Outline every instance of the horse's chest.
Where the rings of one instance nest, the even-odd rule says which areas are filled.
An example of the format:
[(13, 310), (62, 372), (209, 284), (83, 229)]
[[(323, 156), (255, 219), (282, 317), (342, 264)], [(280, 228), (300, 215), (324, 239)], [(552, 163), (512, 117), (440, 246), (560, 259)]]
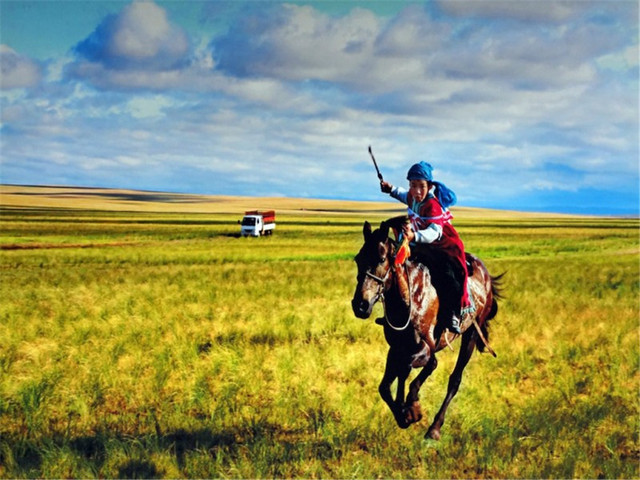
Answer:
[(439, 304), (437, 297), (436, 291), (430, 281), (430, 277), (428, 272), (424, 267), (420, 266), (411, 270), (409, 276), (409, 284), (411, 299), (411, 319), (414, 326), (425, 332), (429, 329), (430, 324), (435, 322), (436, 317)]

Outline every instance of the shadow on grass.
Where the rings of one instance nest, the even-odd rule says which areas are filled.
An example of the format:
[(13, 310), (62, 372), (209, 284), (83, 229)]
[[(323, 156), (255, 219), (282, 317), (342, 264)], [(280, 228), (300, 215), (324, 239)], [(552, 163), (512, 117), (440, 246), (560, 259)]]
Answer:
[(177, 464), (180, 469), (185, 468), (185, 457), (190, 452), (198, 450), (205, 450), (212, 454), (217, 450), (223, 448), (233, 455), (237, 449), (238, 443), (236, 435), (230, 432), (225, 432), (215, 433), (207, 429), (190, 432), (184, 430), (178, 430), (161, 438), (166, 448), (170, 447), (175, 455)]
[(129, 479), (138, 478), (149, 479), (161, 477), (154, 464), (148, 461), (133, 460), (126, 463), (119, 468), (117, 477)]
[(92, 436), (84, 436), (72, 438), (65, 438), (61, 436), (24, 439), (16, 439), (5, 435), (0, 443), (0, 462), (10, 468), (5, 472), (10, 476), (47, 477), (45, 463), (55, 463), (55, 456), (63, 457), (69, 453), (84, 460), (84, 464), (89, 464), (94, 472), (100, 472), (108, 458), (115, 454), (126, 457), (122, 464), (117, 467), (117, 471), (110, 474), (120, 478), (157, 478), (162, 475), (147, 455), (151, 452), (168, 451), (175, 455), (177, 464), (182, 469), (185, 465), (185, 457), (190, 451), (205, 450), (212, 454), (219, 448), (225, 448), (232, 457), (237, 449), (237, 435), (232, 432), (216, 432), (206, 429), (192, 431), (180, 430), (159, 436), (152, 434), (134, 436), (108, 432), (99, 432)]
[[(216, 458), (224, 459), (218, 467), (228, 465), (238, 460), (240, 450), (267, 452), (269, 465), (284, 464), (312, 458), (319, 459), (341, 458), (342, 450), (305, 430), (293, 431), (265, 421), (258, 422), (221, 431), (204, 428), (191, 431), (180, 429), (158, 435), (153, 433), (134, 435), (101, 431), (92, 436), (70, 438), (60, 435), (27, 439), (17, 439), (7, 436), (0, 440), (0, 462), (7, 466), (4, 473), (9, 477), (50, 477), (49, 467), (58, 464), (57, 457), (63, 462), (71, 456), (81, 459), (79, 463), (100, 477), (135, 478), (160, 478), (166, 473), (153, 460), (153, 454), (169, 454), (175, 458), (175, 465), (182, 471), (189, 471), (188, 459), (192, 452), (204, 453), (212, 459), (212, 469)], [(114, 458), (122, 459), (114, 465)]]

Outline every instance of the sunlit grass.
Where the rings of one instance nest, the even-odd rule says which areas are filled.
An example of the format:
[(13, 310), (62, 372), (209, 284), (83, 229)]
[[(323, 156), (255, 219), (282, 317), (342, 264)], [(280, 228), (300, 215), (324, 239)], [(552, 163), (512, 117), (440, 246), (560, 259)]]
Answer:
[(407, 430), (399, 430), (377, 392), (387, 349), (379, 326), (353, 318), (349, 305), (356, 279), (352, 258), (361, 244), (362, 221), (379, 221), (383, 214), (282, 213), (273, 238), (237, 239), (237, 218), (231, 214), (122, 212), (53, 210), (29, 214), (23, 210), (3, 209), (1, 237), (2, 301), (0, 305), (0, 477), (175, 477), (434, 478), (469, 477), (552, 478), (638, 478), (639, 377), (638, 324), (639, 263), (638, 220), (566, 218), (489, 219), (461, 213), (456, 220), (468, 250), (480, 254), (494, 274), (507, 271), (499, 314), (492, 324), (490, 341), (499, 358), (474, 354), (449, 413), (439, 444), (422, 439), (427, 426), (441, 402), (457, 354), (443, 350), (437, 370), (420, 392), (426, 419)]

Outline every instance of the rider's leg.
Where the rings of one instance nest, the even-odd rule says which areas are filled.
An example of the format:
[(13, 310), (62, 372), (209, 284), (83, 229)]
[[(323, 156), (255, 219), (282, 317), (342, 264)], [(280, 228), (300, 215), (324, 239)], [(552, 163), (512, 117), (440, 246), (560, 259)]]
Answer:
[(460, 324), (458, 316), (461, 299), (460, 284), (455, 271), (455, 266), (450, 260), (442, 263), (439, 269), (435, 270), (432, 275), (432, 281), (437, 292), (440, 303), (440, 307), (438, 315), (439, 322), (443, 322), (443, 330), (447, 328), (456, 333), (460, 333)]

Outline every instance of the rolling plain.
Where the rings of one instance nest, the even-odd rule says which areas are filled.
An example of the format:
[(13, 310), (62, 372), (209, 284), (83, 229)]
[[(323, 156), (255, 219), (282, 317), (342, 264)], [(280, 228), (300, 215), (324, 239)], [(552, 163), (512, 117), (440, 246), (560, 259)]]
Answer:
[[(492, 321), (490, 342), (499, 357), (475, 352), (447, 416), (439, 443), (422, 438), (443, 397), (457, 353), (440, 351), (438, 368), (422, 388), (423, 421), (400, 431), (377, 392), (387, 350), (380, 326), (354, 318), (350, 305), (356, 274), (353, 258), (361, 246), (363, 221), (377, 222), (402, 213), (400, 204), (297, 199), (218, 197), (118, 190), (0, 186), (0, 478), (640, 478), (639, 327), (640, 254), (639, 219), (567, 216), (454, 208), (455, 223), (468, 251), (481, 257), (495, 276), (506, 271), (498, 316)], [(245, 209), (276, 209), (277, 229), (271, 238), (239, 238), (239, 221)]]

